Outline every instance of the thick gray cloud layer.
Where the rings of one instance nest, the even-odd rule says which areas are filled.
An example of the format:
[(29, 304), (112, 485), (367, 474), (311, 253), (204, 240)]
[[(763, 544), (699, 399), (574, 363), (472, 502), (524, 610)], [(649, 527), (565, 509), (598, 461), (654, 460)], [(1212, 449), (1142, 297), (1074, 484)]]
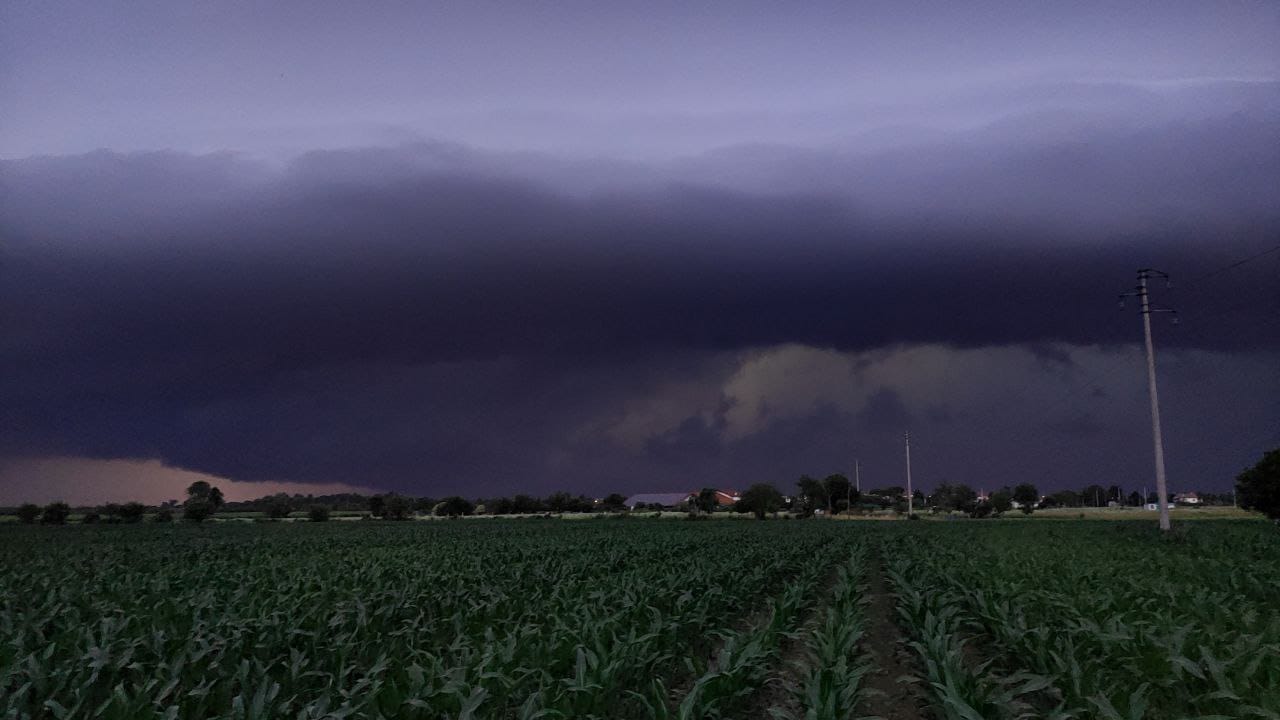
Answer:
[[(904, 425), (934, 430), (935, 474), (1010, 483), (1048, 446), (1080, 442), (1047, 477), (1062, 485), (1121, 463), (1132, 483), (1146, 465), (1140, 392), (1115, 417), (1099, 402), (1122, 391), (1106, 378), (1073, 385), (1056, 376), (1082, 362), (1101, 362), (1108, 377), (1141, 368), (1130, 348), (1138, 336), (1137, 316), (1114, 308), (1138, 266), (1157, 265), (1192, 283), (1156, 293), (1187, 317), (1181, 328), (1157, 328), (1172, 365), (1195, 366), (1215, 393), (1190, 393), (1173, 433), (1195, 447), (1200, 418), (1219, 418), (1225, 399), (1251, 412), (1244, 442), (1207, 430), (1218, 452), (1186, 452), (1208, 484), (1217, 483), (1276, 433), (1276, 410), (1247, 400), (1277, 389), (1268, 365), (1280, 346), (1277, 252), (1215, 276), (1199, 275), (1277, 244), (1280, 170), (1276, 117), (1266, 113), (1232, 115), (1123, 131), (1091, 126), (1066, 141), (1055, 130), (996, 143), (989, 128), (961, 140), (855, 155), (747, 147), (655, 166), (575, 162), (436, 144), (311, 153), (279, 170), (231, 155), (98, 154), (5, 161), (0, 176), (5, 239), (0, 304), (5, 310), (2, 453), (161, 458), (184, 467), (241, 479), (345, 481), (427, 492), (687, 484), (707, 475), (731, 485), (838, 465), (861, 442), (884, 450)], [(1009, 397), (1005, 406), (948, 388), (933, 401), (905, 396), (963, 360), (962, 380), (995, 396), (1009, 372), (1066, 393), (1065, 412), (1032, 421), (1038, 401)], [(893, 381), (868, 382), (804, 359), (830, 350), (852, 369), (887, 347), (952, 347)], [(762, 358), (794, 367), (770, 393), (732, 382)], [(635, 408), (651, 395), (665, 410)], [(1141, 391), (1140, 375), (1118, 385)]]
[(541, 7), (530, 5), (232, 7), (97, 3), (9, 3), (0, 10), (0, 95), (11, 99), (0, 125), (0, 457), (151, 458), (237, 480), (348, 482), (420, 493), (654, 489), (773, 480), (846, 468), (855, 453), (883, 475), (897, 463), (897, 433), (909, 425), (919, 437), (921, 478), (995, 485), (1034, 476), (1052, 487), (1104, 480), (1138, 486), (1149, 471), (1137, 315), (1114, 308), (1139, 266), (1171, 271), (1179, 283), (1155, 296), (1182, 311), (1182, 326), (1158, 325), (1174, 482), (1212, 489), (1280, 438), (1275, 365), (1280, 349), (1280, 203), (1280, 13), (1273, 4), (990, 4), (982, 8), (838, 3), (784, 9), (772, 4)]

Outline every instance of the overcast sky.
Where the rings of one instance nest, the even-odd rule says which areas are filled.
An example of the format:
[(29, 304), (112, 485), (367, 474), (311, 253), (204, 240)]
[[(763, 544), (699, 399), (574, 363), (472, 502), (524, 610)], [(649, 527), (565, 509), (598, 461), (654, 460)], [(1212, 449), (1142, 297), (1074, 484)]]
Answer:
[(1138, 315), (1115, 305), (1139, 267), (1160, 267), (1176, 278), (1154, 298), (1179, 310), (1182, 324), (1155, 323), (1172, 487), (1219, 491), (1280, 439), (1280, 113), (1280, 7), (1273, 3), (987, 3), (977, 7), (902, 3), (445, 3), (225, 3), (9, 2), (0, 8), (0, 500), (176, 497), (195, 472), (245, 492), (342, 484), (425, 495), (686, 490), (845, 472), (860, 457), (872, 486), (902, 482), (901, 432), (912, 430), (915, 477), (926, 488), (943, 479), (989, 489), (1030, 479), (1046, 489), (1117, 483), (1136, 490), (1154, 484)]

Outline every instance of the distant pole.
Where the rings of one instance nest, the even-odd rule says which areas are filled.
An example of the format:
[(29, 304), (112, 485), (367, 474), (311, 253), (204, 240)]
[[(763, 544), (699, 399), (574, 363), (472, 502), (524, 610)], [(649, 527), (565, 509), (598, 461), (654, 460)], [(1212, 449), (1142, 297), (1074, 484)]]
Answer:
[(1170, 530), (1170, 522), (1168, 508), (1168, 498), (1155, 367), (1154, 349), (1151, 330), (1150, 315), (1154, 312), (1174, 312), (1163, 308), (1151, 308), (1149, 300), (1148, 281), (1151, 276), (1163, 277), (1168, 281), (1169, 276), (1161, 271), (1150, 269), (1142, 269), (1138, 271), (1138, 285), (1135, 292), (1121, 295), (1121, 304), (1126, 296), (1135, 295), (1139, 298), (1143, 323), (1153, 440), (1159, 519), (1159, 526), (1162, 531)]
[(908, 519), (913, 513), (913, 497), (911, 471), (910, 458), (910, 454), (909, 431), (904, 435), (905, 441), (906, 471), (907, 481), (908, 509)]
[(849, 486), (846, 511), (848, 514), (852, 515), (852, 496), (853, 488), (856, 487), (860, 495), (859, 463), (855, 458), (855, 486), (853, 486)]

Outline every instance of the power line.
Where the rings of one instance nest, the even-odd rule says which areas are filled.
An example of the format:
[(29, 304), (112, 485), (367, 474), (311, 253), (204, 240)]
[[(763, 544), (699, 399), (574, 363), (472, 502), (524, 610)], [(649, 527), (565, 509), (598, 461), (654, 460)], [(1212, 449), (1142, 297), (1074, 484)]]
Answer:
[(1187, 284), (1193, 288), (1198, 283), (1204, 280), (1236, 268), (1276, 252), (1280, 252), (1280, 245), (1277, 245), (1250, 256), (1231, 263), (1189, 280)]

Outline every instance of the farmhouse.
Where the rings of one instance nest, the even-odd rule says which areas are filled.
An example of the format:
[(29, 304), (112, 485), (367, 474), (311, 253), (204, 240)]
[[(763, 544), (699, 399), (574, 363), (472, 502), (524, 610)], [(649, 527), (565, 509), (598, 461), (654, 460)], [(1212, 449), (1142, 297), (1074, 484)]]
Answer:
[[(660, 506), (664, 508), (671, 509), (687, 506), (698, 497), (699, 491), (680, 493), (643, 493), (630, 496), (625, 502), (626, 508), (649, 507)], [(716, 491), (716, 502), (719, 507), (730, 507), (736, 504), (740, 499), (740, 495), (737, 491), (721, 489)]]
[(669, 509), (685, 505), (697, 494), (685, 493), (644, 493), (632, 495), (626, 499), (625, 504), (628, 509), (647, 508), (656, 506)]
[(737, 491), (720, 489), (716, 491), (716, 495), (717, 505), (724, 507), (729, 507), (734, 505), (740, 500), (741, 496)]

